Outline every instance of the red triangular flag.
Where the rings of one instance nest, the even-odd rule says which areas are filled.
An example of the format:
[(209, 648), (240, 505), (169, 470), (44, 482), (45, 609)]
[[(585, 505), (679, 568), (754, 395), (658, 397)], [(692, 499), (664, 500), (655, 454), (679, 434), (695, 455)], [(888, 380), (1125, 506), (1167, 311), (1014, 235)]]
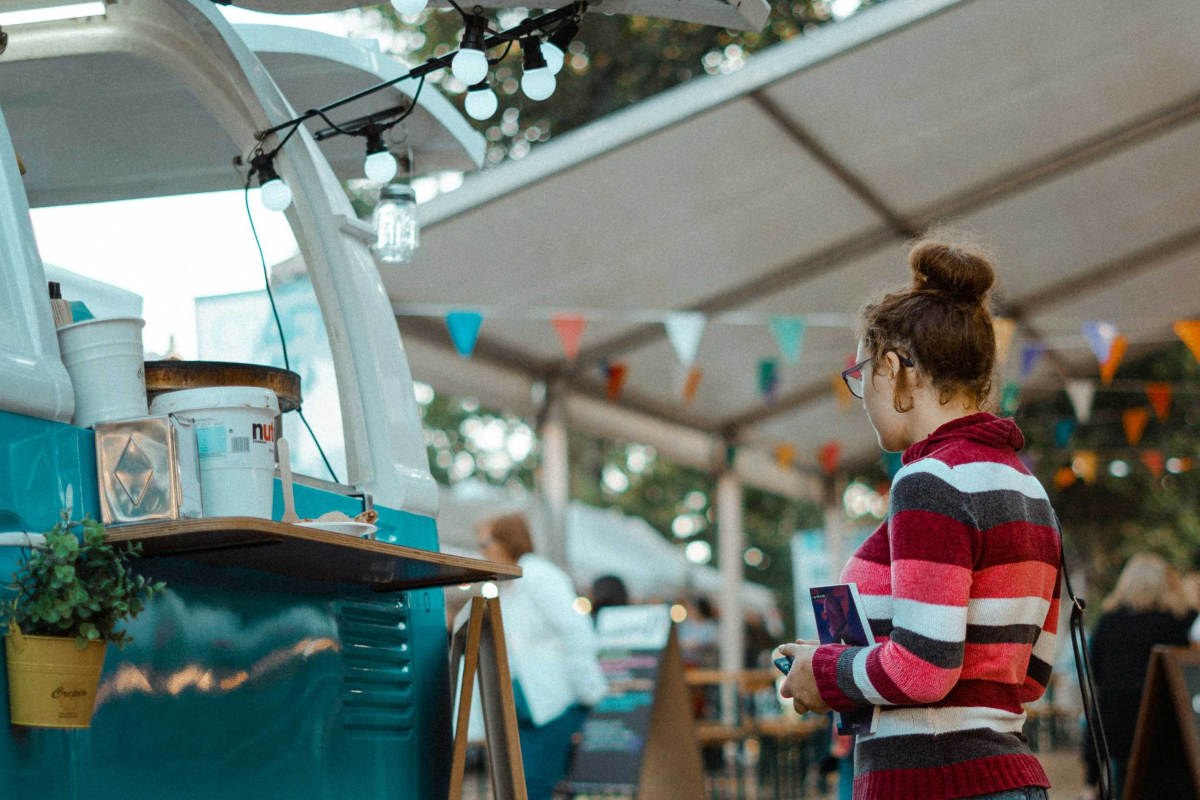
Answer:
[(1162, 452), (1158, 450), (1148, 450), (1141, 453), (1140, 458), (1142, 462), (1150, 471), (1155, 478), (1159, 477), (1163, 474), (1165, 462), (1164, 456)]
[(1200, 362), (1200, 320), (1178, 320), (1173, 325), (1173, 329), (1176, 335), (1184, 342), (1198, 362)]
[(628, 366), (622, 362), (615, 362), (607, 364), (606, 375), (607, 386), (606, 389), (607, 399), (611, 402), (616, 402), (622, 392), (623, 386), (628, 375)]
[(697, 390), (703, 375), (703, 369), (696, 367), (692, 367), (688, 372), (685, 381), (682, 394), (685, 403), (691, 403), (695, 398)]
[(568, 362), (573, 363), (577, 358), (581, 339), (587, 324), (587, 320), (581, 316), (570, 314), (556, 314), (552, 317), (551, 322), (559, 339), (561, 347)]
[(1123, 411), (1123, 424), (1127, 440), (1130, 446), (1137, 446), (1141, 439), (1149, 419), (1149, 411), (1145, 408), (1132, 408)]
[(842, 452), (842, 447), (840, 443), (836, 441), (830, 441), (822, 445), (818, 452), (818, 460), (824, 472), (828, 475), (834, 475), (837, 471), (839, 465)]
[(1169, 416), (1172, 397), (1172, 389), (1169, 383), (1147, 383), (1145, 391), (1159, 421), (1164, 423)]
[(1128, 339), (1123, 335), (1118, 335), (1113, 341), (1109, 356), (1101, 367), (1101, 378), (1104, 385), (1110, 385), (1125, 353), (1128, 347)]

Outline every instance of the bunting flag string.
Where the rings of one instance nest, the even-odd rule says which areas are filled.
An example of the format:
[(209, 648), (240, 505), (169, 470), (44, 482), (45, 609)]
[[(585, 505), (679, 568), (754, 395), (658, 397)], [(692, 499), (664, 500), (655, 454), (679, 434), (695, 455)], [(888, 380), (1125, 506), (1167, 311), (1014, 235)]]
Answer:
[(1088, 345), (1099, 363), (1103, 364), (1109, 360), (1113, 344), (1118, 334), (1118, 329), (1115, 323), (1108, 321), (1089, 320), (1082, 323), (1081, 328)]
[(838, 401), (839, 407), (842, 411), (848, 410), (852, 405), (855, 398), (853, 394), (845, 383), (840, 373), (835, 373), (831, 379), (831, 385), (833, 393)]
[(779, 350), (786, 364), (790, 366), (797, 366), (800, 362), (800, 357), (806, 335), (807, 325), (806, 321), (803, 317), (793, 316), (773, 316), (770, 321), (770, 329)]
[(1165, 459), (1164, 454), (1159, 450), (1153, 449), (1144, 451), (1140, 455), (1140, 460), (1149, 470), (1155, 478), (1161, 477), (1164, 471), (1165, 463)]
[(1090, 418), (1095, 392), (1095, 382), (1088, 379), (1074, 379), (1066, 382), (1064, 389), (1068, 395), (1077, 419), (1081, 423), (1086, 424)]
[(828, 441), (819, 448), (818, 453), (818, 461), (825, 474), (831, 476), (836, 473), (841, 460), (842, 450), (842, 445), (836, 441)]
[(776, 462), (783, 470), (790, 470), (794, 466), (797, 455), (797, 449), (793, 444), (787, 443), (781, 443), (776, 446), (774, 451)]
[(455, 311), (447, 314), (445, 319), (451, 340), (459, 356), (466, 359), (472, 355), (483, 319), (482, 315), (476, 312)]
[(609, 402), (616, 402), (619, 398), (623, 390), (628, 374), (628, 366), (622, 362), (609, 362), (604, 365), (604, 369), (606, 374), (606, 395)]
[(682, 396), (684, 403), (689, 404), (694, 401), (703, 375), (703, 370), (697, 367), (691, 367), (688, 371), (685, 379), (682, 392)]
[(1149, 410), (1145, 408), (1130, 408), (1123, 411), (1123, 425), (1127, 441), (1130, 446), (1137, 446), (1141, 440), (1148, 422), (1150, 414)]
[(1169, 383), (1159, 382), (1146, 383), (1146, 393), (1157, 418), (1161, 422), (1166, 422), (1169, 417), (1172, 398), (1172, 389)]
[(996, 361), (997, 367), (1003, 367), (1007, 361), (1017, 326), (1014, 320), (1002, 317), (997, 317), (992, 320), (996, 353)]
[(1173, 331), (1184, 343), (1188, 348), (1196, 360), (1200, 363), (1200, 320), (1177, 320), (1173, 325)]
[(1110, 348), (1108, 357), (1101, 367), (1101, 378), (1104, 385), (1107, 386), (1111, 385), (1116, 372), (1128, 348), (1128, 339), (1123, 335), (1117, 335)]
[(1078, 477), (1072, 468), (1068, 466), (1063, 466), (1055, 473), (1054, 482), (1055, 487), (1061, 491), (1073, 485), (1078, 481)]
[(1068, 445), (1072, 435), (1076, 427), (1076, 421), (1069, 418), (1062, 418), (1057, 421), (1054, 428), (1054, 435), (1056, 446), (1060, 449), (1065, 449)]
[(668, 338), (680, 363), (686, 367), (690, 367), (695, 361), (706, 324), (706, 319), (703, 313), (695, 312), (677, 312), (668, 317), (663, 323)]
[(1019, 378), (1023, 381), (1029, 376), (1045, 351), (1045, 345), (1039, 341), (1033, 341), (1023, 344), (1020, 356), (1020, 367)]
[(1098, 455), (1095, 451), (1078, 451), (1073, 455), (1071, 466), (1072, 471), (1088, 484), (1094, 484), (1097, 477), (1099, 460)]
[(565, 357), (568, 363), (574, 363), (577, 358), (582, 337), (587, 326), (587, 319), (579, 314), (555, 314), (551, 320), (552, 325), (558, 338)]
[(1004, 384), (1001, 394), (999, 409), (1002, 416), (1009, 417), (1014, 416), (1019, 408), (1020, 402), (1019, 398), (1020, 392), (1018, 384), (1012, 380)]
[(760, 394), (770, 402), (774, 401), (779, 379), (776, 360), (772, 358), (764, 358), (758, 362), (758, 386)]

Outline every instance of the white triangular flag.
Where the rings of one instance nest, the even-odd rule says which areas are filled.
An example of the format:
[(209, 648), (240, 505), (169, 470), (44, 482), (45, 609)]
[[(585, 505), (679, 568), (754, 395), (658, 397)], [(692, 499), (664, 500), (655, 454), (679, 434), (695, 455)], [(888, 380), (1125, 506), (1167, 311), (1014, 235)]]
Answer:
[(681, 364), (689, 368), (695, 361), (706, 321), (704, 314), (697, 312), (678, 312), (672, 314), (664, 320), (664, 326), (670, 342)]
[(1090, 418), (1096, 387), (1095, 381), (1087, 379), (1076, 379), (1067, 381), (1065, 387), (1077, 418), (1080, 423), (1087, 423)]

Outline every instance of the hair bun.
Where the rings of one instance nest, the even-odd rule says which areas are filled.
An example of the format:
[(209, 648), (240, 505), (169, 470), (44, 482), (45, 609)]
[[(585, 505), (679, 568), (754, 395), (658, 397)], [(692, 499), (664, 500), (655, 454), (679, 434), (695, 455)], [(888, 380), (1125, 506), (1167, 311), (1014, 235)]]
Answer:
[(995, 282), (995, 271), (988, 259), (976, 249), (927, 238), (914, 245), (909, 255), (909, 264), (913, 274), (914, 289), (940, 293), (958, 299), (982, 302)]

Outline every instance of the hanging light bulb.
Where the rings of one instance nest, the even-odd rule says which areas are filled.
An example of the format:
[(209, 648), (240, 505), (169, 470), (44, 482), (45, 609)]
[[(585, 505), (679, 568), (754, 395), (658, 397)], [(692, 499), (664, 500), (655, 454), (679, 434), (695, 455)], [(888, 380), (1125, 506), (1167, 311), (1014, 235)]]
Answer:
[(482, 121), (488, 119), (495, 114), (498, 108), (498, 98), (486, 79), (470, 87), (465, 100), (465, 110), (473, 119)]
[(540, 43), (537, 37), (527, 37), (520, 40), (524, 56), (523, 75), (520, 86), (528, 98), (537, 101), (546, 100), (552, 95), (556, 87), (556, 79), (551, 72), (541, 51)]
[(398, 172), (398, 164), (395, 158), (388, 150), (383, 140), (381, 131), (373, 131), (367, 135), (367, 154), (364, 166), (364, 170), (367, 178), (375, 182), (385, 184), (391, 181)]
[(415, 194), (408, 183), (393, 183), (382, 188), (379, 202), (374, 209), (373, 219), (377, 239), (370, 249), (380, 261), (390, 264), (403, 264), (411, 261), (419, 245), (419, 223), (417, 217)]
[(416, 15), (423, 11), (427, 6), (429, 0), (392, 0), (392, 4), (398, 14), (405, 15)]
[(486, 79), (488, 68), (488, 61), (484, 49), (484, 41), (488, 22), (484, 17), (476, 15), (466, 15), (464, 19), (465, 28), (460, 48), (451, 62), (451, 70), (456, 79), (468, 86), (472, 86)]
[(265, 156), (259, 156), (252, 163), (252, 172), (258, 176), (260, 191), (260, 200), (267, 209), (279, 212), (284, 211), (290, 204), (292, 200), (292, 193), (289, 187), (279, 176), (275, 170), (271, 159)]
[(573, 20), (569, 20), (558, 27), (546, 42), (542, 43), (540, 48), (543, 56), (552, 75), (557, 75), (563, 67), (568, 47), (579, 31), (579, 25)]

